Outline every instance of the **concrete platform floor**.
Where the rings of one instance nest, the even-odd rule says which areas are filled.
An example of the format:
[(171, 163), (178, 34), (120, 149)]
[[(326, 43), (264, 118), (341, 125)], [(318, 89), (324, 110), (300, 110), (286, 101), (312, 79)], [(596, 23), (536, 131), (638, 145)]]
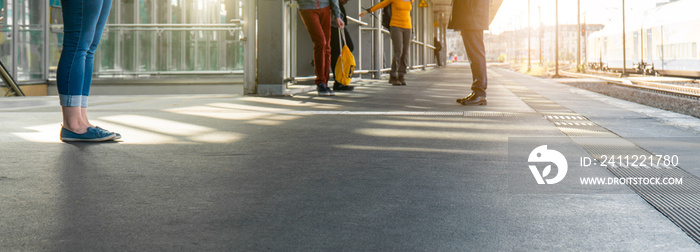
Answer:
[[(467, 65), (455, 65), (407, 75), (408, 87), (394, 87), (383, 81), (359, 80), (356, 92), (340, 93), (335, 97), (317, 97), (315, 92), (289, 97), (267, 97), (215, 95), (143, 96), (92, 96), (90, 114), (94, 124), (122, 133), (122, 141), (96, 144), (62, 143), (58, 140), (61, 118), (57, 97), (0, 98), (0, 251), (474, 251), (699, 251), (700, 245), (626, 186), (588, 187), (576, 186), (578, 176), (612, 177), (608, 169), (573, 167), (587, 154), (556, 127), (515, 95), (513, 89), (529, 89), (589, 119), (650, 151), (678, 155), (683, 169), (700, 176), (697, 140), (700, 124), (698, 119), (614, 99), (554, 82), (490, 67), (489, 106), (465, 107), (453, 101), (469, 92), (470, 73)], [(559, 188), (538, 186), (523, 160), (513, 160), (514, 156), (527, 156), (531, 150), (513, 146), (518, 141), (546, 142), (566, 155), (571, 170)]]

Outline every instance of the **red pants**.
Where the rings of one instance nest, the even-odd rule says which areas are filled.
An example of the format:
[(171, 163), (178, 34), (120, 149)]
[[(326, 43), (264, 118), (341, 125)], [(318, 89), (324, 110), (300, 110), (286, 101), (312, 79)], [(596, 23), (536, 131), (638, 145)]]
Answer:
[(300, 10), (300, 14), (314, 45), (314, 65), (316, 77), (315, 84), (328, 83), (330, 71), (331, 52), (330, 41), (331, 37), (330, 33), (331, 23), (331, 13), (330, 6), (322, 9), (304, 9)]

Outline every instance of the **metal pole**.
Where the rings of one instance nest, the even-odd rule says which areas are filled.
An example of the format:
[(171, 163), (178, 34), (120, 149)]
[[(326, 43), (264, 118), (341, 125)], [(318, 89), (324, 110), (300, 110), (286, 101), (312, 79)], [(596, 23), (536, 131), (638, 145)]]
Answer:
[(530, 10), (531, 12), (530, 5), (531, 0), (528, 0), (528, 52), (527, 50), (528, 56), (528, 70), (526, 71), (530, 72), (531, 70), (531, 21)]
[(541, 5), (538, 5), (539, 26), (539, 62), (540, 66), (542, 66), (544, 62), (543, 59), (543, 55), (542, 46), (544, 27), (542, 22), (541, 13)]
[(43, 11), (42, 19), (43, 29), (44, 35), (43, 33), (44, 45), (42, 46), (43, 54), (43, 60), (42, 69), (43, 67), (42, 76), (43, 74), (42, 80), (49, 80), (49, 75), (50, 59), (49, 54), (50, 34), (51, 36), (49, 25), (50, 27), (50, 11), (51, 9), (49, 1), (45, 1), (42, 11)]
[(296, 42), (298, 41), (298, 34), (299, 36), (298, 29), (299, 26), (298, 21), (298, 7), (297, 10), (290, 13), (291, 21), (290, 39), (291, 57), (289, 62), (291, 63), (289, 70), (292, 76), (296, 77), (298, 74), (298, 66), (296, 62), (298, 62), (298, 52), (299, 48)]
[(584, 13), (584, 20), (583, 24), (584, 30), (585, 31), (583, 35), (584, 43), (584, 47), (583, 51), (586, 52), (582, 55), (585, 57), (583, 63), (584, 61), (584, 65), (587, 65), (588, 61), (588, 54), (587, 42), (588, 42), (587, 38), (588, 30), (586, 18), (586, 13)]
[(9, 74), (16, 77), (18, 76), (19, 63), (18, 58), (19, 57), (18, 48), (19, 48), (18, 41), (20, 41), (19, 36), (19, 15), (18, 11), (19, 7), (18, 0), (14, 0), (16, 1), (11, 1), (12, 6), (11, 11), (12, 9), (12, 31), (11, 50), (12, 48), (11, 57), (11, 62), (9, 63), (11, 67)]
[[(134, 36), (130, 44), (134, 47), (133, 52), (134, 52), (133, 57), (131, 60), (132, 64), (132, 70), (136, 71), (140, 69), (140, 63), (144, 60), (140, 57), (142, 53), (141, 44), (139, 40), (140, 36), (144, 32), (138, 31), (133, 31)], [(141, 24), (141, 15), (139, 5), (135, 3), (133, 6), (132, 13), (134, 13), (134, 17), (133, 22), (137, 24)], [(197, 59), (196, 50), (197, 46), (195, 43), (195, 59)]]
[(430, 13), (424, 9), (426, 8), (421, 8), (422, 16), (421, 14), (421, 19), (423, 19), (421, 23), (423, 24), (422, 26), (423, 46), (422, 50), (423, 50), (421, 62), (422, 64), (422, 70), (426, 70), (428, 62), (428, 47), (427, 47), (429, 42), (427, 34), (428, 34), (429, 29), (427, 29), (429, 20), (428, 17), (428, 13)]
[(622, 35), (623, 47), (622, 45), (623, 51), (623, 60), (622, 75), (625, 76), (627, 75), (626, 68), (626, 39), (625, 20), (625, 0), (622, 0)]
[(578, 7), (577, 16), (578, 30), (577, 34), (578, 40), (577, 38), (578, 43), (577, 48), (577, 72), (581, 72), (581, 24), (580, 20), (581, 8), (581, 4), (580, 6), (581, 1), (579, 0), (578, 1)]
[(257, 1), (253, 0), (243, 0), (243, 31), (245, 35), (241, 38), (244, 49), (243, 63), (244, 69), (244, 90), (245, 94), (252, 94), (256, 92), (257, 88), (257, 50), (258, 52), (257, 43), (257, 7), (256, 5)]
[(555, 78), (559, 78), (559, 29), (558, 8), (558, 4), (559, 0), (556, 0), (555, 9), (556, 9), (555, 14), (556, 23), (555, 34), (555, 73), (553, 77)]
[[(441, 32), (440, 37), (441, 35), (441, 40), (440, 40), (443, 45), (443, 50), (441, 50), (440, 55), (441, 55), (440, 60), (441, 58), (441, 63), (446, 66), (447, 53), (448, 43), (447, 45), (446, 32), (446, 25), (444, 21), (443, 24), (440, 27)], [(445, 14), (441, 13), (442, 19), (444, 20), (444, 15)]]
[[(166, 47), (167, 52), (165, 56), (166, 60), (164, 67), (166, 69), (171, 71), (173, 52), (172, 44), (173, 40), (173, 34), (175, 33), (170, 32), (172, 33), (167, 33), (166, 41), (167, 45)], [(173, 20), (173, 5), (168, 3), (166, 12), (167, 12), (166, 18), (168, 19), (166, 23), (168, 24), (172, 24)], [(242, 32), (244, 31), (239, 31)]]
[(374, 56), (375, 72), (374, 79), (380, 79), (382, 73), (381, 71), (383, 67), (383, 59), (384, 57), (382, 48), (383, 48), (382, 20), (382, 15), (377, 15), (376, 14), (377, 18), (374, 23), (375, 25), (374, 38), (372, 42), (374, 43)]
[[(357, 49), (358, 55), (356, 59), (356, 69), (363, 69), (363, 62), (362, 58), (363, 52), (362, 41), (362, 29), (363, 25), (359, 25), (358, 30), (357, 40), (358, 42), (356, 47)], [(357, 1), (357, 7), (358, 13), (363, 11), (362, 10), (362, 1)]]
[[(153, 71), (157, 71), (158, 69), (157, 65), (158, 61), (158, 52), (161, 51), (155, 48), (159, 48), (158, 43), (158, 38), (163, 36), (161, 32), (160, 36), (156, 30), (156, 32), (152, 32), (151, 39), (152, 37), (151, 45), (150, 60), (151, 67), (150, 65), (150, 70)], [(154, 0), (152, 3), (151, 1), (151, 10), (150, 17), (153, 21), (151, 22), (158, 22), (156, 18), (158, 15), (158, 11), (162, 11), (158, 9), (158, 6)], [(219, 57), (221, 58), (219, 59), (223, 58), (225, 57)], [(163, 7), (164, 9), (167, 7)], [(102, 64), (98, 64), (98, 66), (100, 65)]]
[(292, 43), (291, 35), (297, 31), (290, 28), (291, 16), (293, 16), (291, 9), (290, 2), (283, 2), (282, 23), (283, 27), (282, 36), (283, 43), (284, 45), (282, 49), (283, 73), (283, 81), (286, 86), (288, 81), (293, 81), (297, 74), (291, 72), (291, 68), (294, 64), (291, 56), (294, 49), (292, 49), (292, 45), (297, 43)]

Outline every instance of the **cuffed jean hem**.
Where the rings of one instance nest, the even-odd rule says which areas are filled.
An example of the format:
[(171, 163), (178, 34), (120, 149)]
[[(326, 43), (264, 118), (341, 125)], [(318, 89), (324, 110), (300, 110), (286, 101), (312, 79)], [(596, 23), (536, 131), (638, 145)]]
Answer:
[(80, 106), (81, 107), (87, 108), (88, 102), (88, 96), (78, 95), (59, 95), (60, 105), (64, 107), (76, 107)]

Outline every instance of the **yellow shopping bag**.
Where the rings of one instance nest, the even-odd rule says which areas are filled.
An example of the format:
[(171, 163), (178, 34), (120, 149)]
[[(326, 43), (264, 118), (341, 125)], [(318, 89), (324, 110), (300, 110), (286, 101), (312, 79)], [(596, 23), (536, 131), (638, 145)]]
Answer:
[(337, 61), (336, 66), (334, 70), (334, 77), (335, 81), (347, 86), (351, 83), (351, 80), (353, 76), (356, 65), (354, 57), (352, 53), (346, 44), (345, 33), (343, 29), (338, 29), (341, 39), (340, 44), (343, 48), (342, 47), (341, 53)]

